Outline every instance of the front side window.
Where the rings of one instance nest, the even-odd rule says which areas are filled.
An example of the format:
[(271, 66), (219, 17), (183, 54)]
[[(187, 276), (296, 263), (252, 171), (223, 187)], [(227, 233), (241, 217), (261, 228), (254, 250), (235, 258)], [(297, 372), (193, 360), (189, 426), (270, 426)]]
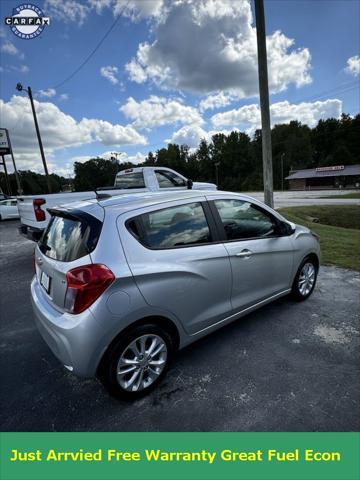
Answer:
[(158, 249), (200, 244), (211, 242), (211, 236), (209, 228), (202, 205), (199, 203), (193, 203), (180, 206), (172, 207), (141, 215), (141, 221), (143, 229), (143, 236), (142, 241), (147, 247)]
[(155, 171), (155, 174), (160, 188), (164, 188), (185, 187), (186, 185), (186, 181), (181, 177), (172, 172), (168, 171)]
[(222, 224), (224, 228), (227, 240), (238, 240), (250, 238), (260, 238), (270, 236), (275, 233), (276, 224), (271, 215), (257, 208), (249, 202), (238, 200), (217, 200), (214, 202), (218, 211)]
[(135, 173), (131, 173), (117, 176), (115, 182), (115, 187), (117, 187), (123, 189), (130, 189), (145, 188), (145, 184), (143, 174), (142, 172), (133, 172)]

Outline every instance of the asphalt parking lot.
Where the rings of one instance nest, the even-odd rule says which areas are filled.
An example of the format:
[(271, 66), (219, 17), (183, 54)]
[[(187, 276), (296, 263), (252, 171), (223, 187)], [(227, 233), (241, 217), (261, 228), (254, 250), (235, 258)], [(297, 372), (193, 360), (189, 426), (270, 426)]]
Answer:
[(96, 379), (80, 380), (64, 369), (54, 357), (39, 335), (34, 325), (29, 296), (29, 286), (33, 273), (33, 244), (17, 234), (18, 221), (7, 221), (0, 223), (1, 383), (0, 419), (3, 431), (354, 431), (360, 429), (359, 405), (360, 401), (359, 350), (359, 298), (360, 276), (357, 272), (331, 267), (322, 267), (317, 287), (312, 297), (307, 302), (295, 303), (288, 299), (283, 299), (261, 309), (205, 338), (180, 352), (167, 377), (158, 389), (149, 396), (133, 403), (120, 402), (110, 397)]

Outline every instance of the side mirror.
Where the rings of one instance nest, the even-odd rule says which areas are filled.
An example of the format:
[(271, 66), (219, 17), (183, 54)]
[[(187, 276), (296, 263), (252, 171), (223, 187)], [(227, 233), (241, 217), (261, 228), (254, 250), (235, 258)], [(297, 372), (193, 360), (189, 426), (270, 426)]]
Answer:
[(292, 224), (284, 221), (280, 221), (282, 222), (279, 222), (278, 227), (279, 234), (283, 236), (289, 236), (293, 234), (295, 230), (295, 226)]
[(187, 179), (187, 189), (190, 189), (188, 190), (192, 189), (193, 185), (193, 181), (191, 179)]

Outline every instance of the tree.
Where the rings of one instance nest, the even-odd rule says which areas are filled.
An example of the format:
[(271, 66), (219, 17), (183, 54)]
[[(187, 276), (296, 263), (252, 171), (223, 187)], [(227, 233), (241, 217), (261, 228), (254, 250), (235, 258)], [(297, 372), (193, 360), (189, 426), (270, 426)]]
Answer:
[[(149, 152), (143, 166), (163, 166), (171, 168), (193, 180), (215, 182), (216, 176), (216, 163), (218, 163), (219, 179), (219, 188), (236, 191), (259, 190), (263, 188), (262, 179), (261, 130), (256, 130), (252, 139), (245, 132), (233, 131), (227, 135), (220, 133), (213, 135), (211, 140), (202, 139), (197, 149), (191, 149), (186, 145), (179, 145), (171, 143), (155, 152)], [(286, 177), (291, 169), (314, 168), (319, 166), (360, 164), (360, 144), (359, 140), (360, 124), (360, 115), (352, 116), (344, 114), (338, 119), (320, 120), (313, 129), (296, 121), (292, 121), (288, 124), (275, 125), (272, 129), (274, 188), (281, 189), (281, 165), (283, 162), (283, 173)], [(116, 160), (107, 160), (100, 158), (94, 158), (84, 163), (75, 162), (75, 190), (90, 190), (100, 187), (114, 185), (115, 174), (121, 169), (134, 167), (133, 163), (120, 163)], [(29, 171), (21, 171), (19, 174), (26, 194), (47, 193), (45, 176)], [(62, 190), (71, 180), (52, 174), (51, 179), (52, 189), (54, 193)], [(17, 191), (15, 178), (12, 173), (9, 177), (13, 194)], [(0, 187), (7, 192), (4, 174), (0, 173)]]
[(93, 158), (83, 163), (75, 162), (74, 167), (75, 176), (74, 181), (74, 186), (76, 191), (80, 191), (93, 190), (99, 187), (111, 186), (114, 185), (115, 176), (120, 169), (120, 164), (118, 160), (107, 160), (100, 158)]
[[(32, 195), (46, 193), (48, 192), (46, 176), (29, 170), (23, 171), (19, 170), (18, 174), (19, 174), (21, 184), (25, 195)], [(57, 193), (62, 191), (65, 186), (72, 182), (71, 180), (56, 174), (51, 174), (50, 178), (52, 193)], [(13, 195), (17, 195), (17, 182), (14, 174), (10, 174), (9, 177), (10, 188)], [(5, 179), (5, 175), (2, 171), (0, 174), (0, 187), (4, 192), (8, 192)]]

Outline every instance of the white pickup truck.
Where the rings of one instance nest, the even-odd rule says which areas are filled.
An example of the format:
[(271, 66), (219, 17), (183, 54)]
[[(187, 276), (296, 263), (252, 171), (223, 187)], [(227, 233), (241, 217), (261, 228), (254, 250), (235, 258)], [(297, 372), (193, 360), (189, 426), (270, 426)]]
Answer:
[(114, 187), (107, 187), (98, 189), (95, 191), (60, 193), (30, 196), (17, 196), (21, 225), (19, 229), (20, 234), (31, 240), (37, 241), (50, 220), (50, 215), (47, 210), (56, 206), (83, 200), (94, 199), (101, 195), (105, 195), (113, 196), (117, 195), (150, 191), (169, 190), (183, 190), (187, 189), (204, 190), (216, 190), (217, 188), (215, 184), (200, 182), (193, 182), (171, 169), (164, 167), (139, 167), (121, 171), (116, 175)]

